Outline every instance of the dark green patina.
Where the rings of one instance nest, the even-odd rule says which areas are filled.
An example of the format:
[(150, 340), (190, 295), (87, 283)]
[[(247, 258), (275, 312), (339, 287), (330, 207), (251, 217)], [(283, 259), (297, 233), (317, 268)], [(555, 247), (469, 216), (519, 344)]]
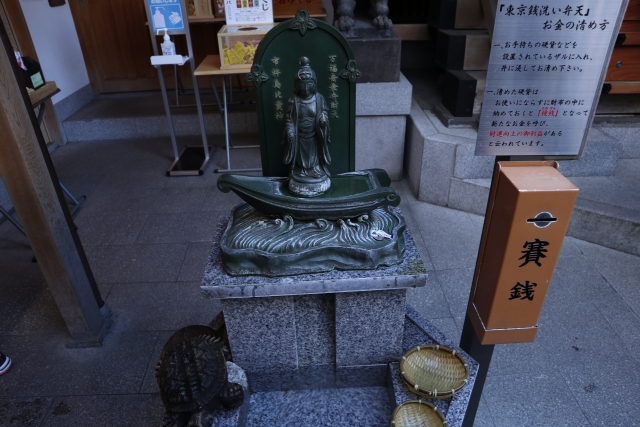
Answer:
[(331, 220), (354, 217), (365, 214), (380, 206), (399, 206), (400, 198), (395, 191), (389, 186), (390, 180), (386, 172), (381, 169), (373, 169), (332, 176), (332, 185), (326, 193), (312, 198), (303, 198), (292, 195), (287, 186), (287, 178), (281, 177), (268, 178), (251, 176), (225, 174), (220, 177), (217, 184), (219, 189), (224, 192), (233, 191), (257, 210), (269, 216), (280, 216), (289, 215), (296, 219), (303, 220), (313, 220), (319, 218)]
[[(329, 119), (331, 131), (331, 144), (329, 148), (332, 160), (328, 170), (334, 175), (355, 170), (355, 97), (356, 85), (355, 80), (359, 74), (351, 47), (339, 31), (325, 22), (311, 18), (306, 11), (300, 9), (295, 18), (282, 22), (267, 33), (257, 49), (251, 73), (247, 76), (247, 80), (254, 83), (256, 87), (258, 106), (258, 118), (261, 146), (262, 167), (264, 176), (288, 177), (289, 171), (283, 160), (286, 148), (282, 144), (285, 121), (284, 114), (287, 101), (294, 92), (294, 78), (300, 67), (299, 61), (301, 56), (308, 57), (317, 77), (317, 89), (330, 102), (335, 99), (338, 107), (332, 110)], [(277, 102), (282, 102), (279, 110)]]
[[(405, 244), (404, 233), (406, 227), (403, 217), (398, 211), (388, 207), (377, 208), (366, 214), (353, 219), (301, 221), (295, 220), (289, 215), (276, 219), (268, 217), (245, 204), (235, 208), (233, 212), (221, 241), (221, 255), (223, 266), (228, 273), (235, 276), (242, 275), (284, 276), (324, 272), (334, 270), (372, 269), (402, 263)], [(377, 239), (372, 234), (381, 231), (385, 233), (391, 238), (382, 237)]]
[[(218, 188), (223, 192), (233, 191), (249, 204), (235, 208), (221, 240), (221, 257), (224, 268), (230, 275), (254, 275), (281, 276), (322, 272), (334, 269), (370, 269), (401, 263), (403, 258), (405, 224), (401, 214), (392, 208), (399, 205), (401, 199), (390, 186), (391, 181), (384, 170), (376, 169), (355, 172), (355, 105), (356, 79), (360, 76), (350, 46), (340, 32), (322, 21), (310, 19), (306, 11), (300, 10), (294, 19), (283, 22), (268, 33), (259, 45), (251, 71), (246, 78), (256, 86), (263, 177), (223, 174), (218, 180)], [(330, 186), (325, 185), (328, 181), (327, 168), (330, 175)]]

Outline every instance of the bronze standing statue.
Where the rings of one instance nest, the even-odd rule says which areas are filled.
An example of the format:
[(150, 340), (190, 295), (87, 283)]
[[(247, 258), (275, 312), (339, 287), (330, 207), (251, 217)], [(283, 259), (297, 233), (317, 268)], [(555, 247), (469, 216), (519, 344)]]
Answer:
[(294, 81), (295, 87), (294, 93), (288, 101), (286, 112), (286, 121), (283, 142), (286, 146), (284, 163), (290, 166), (288, 188), (295, 196), (308, 197), (317, 196), (327, 191), (331, 184), (328, 166), (331, 161), (329, 150), (330, 138), (330, 131), (327, 101), (317, 90), (317, 82), (315, 72), (311, 69), (308, 58), (303, 57), (299, 59), (301, 66)]

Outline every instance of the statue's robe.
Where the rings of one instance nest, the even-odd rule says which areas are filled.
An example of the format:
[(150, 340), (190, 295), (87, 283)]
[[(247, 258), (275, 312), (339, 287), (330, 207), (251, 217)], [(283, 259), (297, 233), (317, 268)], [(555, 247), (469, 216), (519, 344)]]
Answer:
[[(309, 143), (301, 140), (300, 136), (299, 121), (301, 118), (299, 114), (303, 109), (302, 102), (298, 96), (294, 95), (288, 101), (285, 116), (286, 120), (284, 134), (283, 143), (287, 145), (284, 158), (284, 163), (291, 166), (291, 172), (298, 168), (307, 169), (311, 169), (317, 166), (328, 176), (330, 176), (328, 166), (331, 161), (329, 150), (330, 138), (330, 128), (328, 120), (329, 112), (325, 98), (319, 93), (315, 93), (315, 129), (314, 146), (309, 146)], [(327, 122), (325, 127), (320, 127), (320, 118), (324, 112)], [(289, 140), (289, 135), (293, 135), (293, 139)]]

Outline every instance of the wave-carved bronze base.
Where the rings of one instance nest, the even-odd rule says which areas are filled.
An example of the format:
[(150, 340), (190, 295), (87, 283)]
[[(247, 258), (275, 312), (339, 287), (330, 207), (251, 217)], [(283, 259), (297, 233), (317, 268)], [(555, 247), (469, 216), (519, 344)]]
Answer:
[(243, 204), (234, 209), (221, 241), (221, 256), (223, 266), (227, 273), (234, 276), (251, 275), (262, 275), (272, 277), (325, 272), (333, 270), (348, 270), (371, 269), (398, 264), (403, 261), (405, 222), (399, 210), (388, 207), (376, 208), (368, 214), (351, 219), (326, 220), (320, 219), (310, 221), (296, 220), (288, 215), (275, 219), (259, 212), (247, 204)]

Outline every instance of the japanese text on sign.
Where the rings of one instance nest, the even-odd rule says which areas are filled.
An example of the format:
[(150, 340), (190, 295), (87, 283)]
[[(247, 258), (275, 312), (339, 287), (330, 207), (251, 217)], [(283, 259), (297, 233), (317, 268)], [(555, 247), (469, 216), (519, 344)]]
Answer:
[(594, 0), (563, 0), (559, 2), (500, 0), (498, 4), (485, 92), (476, 146), (476, 155), (578, 155), (586, 138), (586, 131), (592, 119), (599, 84), (623, 0), (600, 1)]
[(273, 23), (273, 15), (272, 0), (225, 0), (225, 15), (227, 24), (232, 25), (260, 24), (261, 23)]
[[(518, 260), (523, 262), (519, 265), (520, 269), (530, 263), (542, 267), (541, 259), (546, 257), (545, 253), (549, 251), (544, 247), (549, 246), (549, 242), (536, 238), (533, 242), (526, 241), (523, 247), (526, 250), (520, 251), (524, 254)], [(519, 299), (533, 301), (535, 290), (537, 283), (527, 280), (524, 283), (518, 282), (510, 290), (509, 300)]]

